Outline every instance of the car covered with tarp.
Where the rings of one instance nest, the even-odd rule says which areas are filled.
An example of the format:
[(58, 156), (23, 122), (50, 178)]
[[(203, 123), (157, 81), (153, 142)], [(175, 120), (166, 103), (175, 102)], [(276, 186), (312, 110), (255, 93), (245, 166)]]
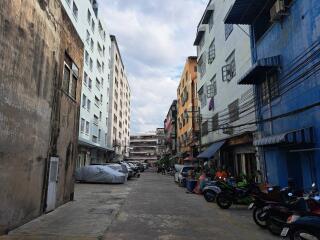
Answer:
[(75, 171), (75, 180), (79, 182), (98, 183), (124, 183), (126, 180), (126, 175), (106, 165), (89, 165), (91, 166), (86, 166), (79, 168)]

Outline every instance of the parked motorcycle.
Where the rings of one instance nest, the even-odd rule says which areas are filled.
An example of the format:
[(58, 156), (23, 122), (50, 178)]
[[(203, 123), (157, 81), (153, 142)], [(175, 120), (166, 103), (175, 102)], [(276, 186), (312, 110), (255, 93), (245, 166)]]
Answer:
[(249, 206), (248, 209), (251, 210), (253, 209), (252, 215), (255, 223), (259, 226), (263, 228), (267, 228), (267, 222), (265, 219), (266, 214), (264, 210), (266, 206), (274, 205), (278, 205), (282, 203), (284, 204), (285, 199), (287, 199), (287, 197), (289, 189), (287, 188), (281, 190), (279, 186), (273, 186), (275, 187), (270, 187), (267, 189), (267, 193), (263, 192), (259, 192), (258, 194), (253, 194), (252, 196), (254, 200)]
[(292, 215), (287, 219), (287, 224), (283, 229), (281, 233), (281, 237), (284, 239), (293, 240), (320, 240), (320, 216), (304, 216), (302, 217), (298, 215)]
[[(316, 192), (315, 184), (313, 184), (312, 191), (307, 195), (305, 197), (301, 197), (296, 200), (288, 202), (284, 204), (270, 205), (264, 208), (265, 212), (265, 217), (264, 217), (267, 222), (268, 228), (270, 232), (276, 235), (279, 235), (286, 224), (288, 218), (293, 215), (304, 216), (304, 217), (317, 215), (320, 210), (320, 205), (319, 201), (320, 197)], [(288, 193), (289, 197), (292, 197), (292, 193)]]
[(214, 202), (218, 193), (220, 193), (222, 189), (229, 188), (229, 186), (225, 181), (221, 181), (222, 180), (218, 181), (211, 181), (207, 182), (206, 186), (202, 189), (204, 197), (207, 202)]
[(233, 204), (243, 204), (247, 205), (251, 202), (253, 201), (252, 194), (258, 194), (260, 191), (259, 187), (255, 184), (249, 184), (248, 186), (239, 188), (239, 187), (230, 186), (230, 188), (224, 190), (217, 194), (216, 199), (217, 205), (222, 209), (226, 209), (230, 208)]

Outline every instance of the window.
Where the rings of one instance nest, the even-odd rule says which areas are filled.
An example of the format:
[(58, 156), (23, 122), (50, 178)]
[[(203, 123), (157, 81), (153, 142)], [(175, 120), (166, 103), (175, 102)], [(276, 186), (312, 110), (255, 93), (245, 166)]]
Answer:
[(233, 30), (233, 24), (225, 24), (225, 39), (226, 41), (232, 32)]
[(82, 102), (82, 107), (85, 108), (86, 108), (87, 99), (85, 95), (83, 93)]
[(213, 27), (214, 23), (214, 12), (212, 12), (212, 13), (209, 20), (209, 31), (211, 31)]
[(99, 115), (99, 120), (101, 123), (102, 119), (102, 112), (100, 110)]
[(216, 76), (215, 74), (211, 80), (210, 79), (210, 83), (207, 87), (207, 97), (210, 98), (211, 98), (217, 95), (217, 87)]
[(202, 131), (202, 136), (204, 136), (208, 135), (208, 121), (204, 121), (206, 122), (203, 122), (201, 128), (202, 128), (201, 131), (202, 129), (201, 133)]
[(99, 129), (98, 134), (98, 140), (100, 143), (101, 139), (101, 129)]
[(83, 133), (85, 130), (85, 119), (81, 118), (80, 127), (80, 131)]
[(230, 81), (236, 76), (236, 68), (235, 55), (235, 51), (233, 51), (226, 60), (226, 65), (222, 67), (222, 80), (225, 81), (229, 82)]
[(116, 124), (118, 121), (117, 117), (114, 113), (114, 123)]
[(87, 15), (87, 20), (90, 26), (91, 20), (91, 14), (90, 10), (88, 10)]
[(115, 101), (114, 106), (114, 107), (117, 112), (118, 107), (116, 102)]
[(95, 23), (93, 19), (92, 20), (91, 27), (93, 33), (95, 30)]
[(94, 115), (94, 122), (92, 122), (96, 125), (98, 125), (99, 118), (97, 117), (99, 116)]
[(78, 81), (79, 71), (78, 67), (73, 63), (71, 58), (66, 54), (65, 53), (64, 71), (63, 75), (63, 79), (62, 88), (64, 92), (74, 99), (76, 99), (77, 81)]
[(90, 42), (90, 33), (87, 29), (86, 34), (86, 41), (88, 45)]
[(88, 134), (89, 134), (90, 123), (87, 121), (86, 122), (86, 126), (85, 133)]
[(96, 80), (96, 86), (99, 91), (100, 89), (100, 85), (101, 87), (99, 79), (97, 77)]
[(205, 107), (207, 104), (207, 98), (205, 88), (207, 87), (205, 86), (206, 85), (202, 86), (198, 92), (200, 104), (201, 104), (201, 108)]
[(78, 8), (75, 3), (74, 1), (73, 4), (73, 14), (76, 20), (78, 19)]
[(88, 81), (88, 76), (86, 72), (84, 72), (84, 84), (87, 85)]
[(91, 91), (92, 88), (92, 80), (93, 79), (89, 78), (88, 86)]
[(105, 144), (107, 147), (107, 134), (105, 134)]
[(235, 101), (228, 105), (229, 117), (229, 121), (232, 122), (239, 120), (239, 101), (238, 99), (236, 100)]
[(100, 73), (101, 73), (102, 69), (101, 64), (97, 59), (97, 68)]
[(215, 57), (215, 40), (213, 40), (210, 45), (209, 47), (208, 54), (208, 63), (210, 64), (214, 61)]
[(204, 52), (201, 56), (198, 63), (198, 68), (200, 75), (201, 78), (205, 75), (206, 71), (206, 60), (205, 62), (206, 53)]
[(90, 46), (92, 53), (94, 50), (94, 42), (92, 38), (91, 37)]
[(93, 135), (92, 137), (92, 141), (95, 143), (99, 142), (98, 141), (98, 138), (97, 137)]
[(90, 71), (94, 70), (93, 69), (93, 61), (90, 57), (90, 65), (89, 63)]
[(91, 106), (91, 102), (88, 98), (87, 100), (87, 111), (90, 112)]
[(205, 31), (200, 41), (199, 45), (198, 49), (199, 47), (199, 51), (203, 48), (205, 41)]
[(218, 113), (216, 114), (212, 117), (212, 130), (214, 131), (219, 129), (219, 114)]
[(103, 88), (104, 82), (104, 78), (101, 78), (101, 85)]
[(266, 75), (266, 79), (261, 83), (260, 87), (261, 97), (261, 101), (262, 105), (264, 105), (268, 103), (274, 99), (275, 98), (279, 96), (279, 89), (278, 76), (277, 72), (271, 72)]
[(98, 108), (99, 107), (100, 101), (98, 97), (96, 95), (95, 98), (95, 104)]
[(88, 66), (89, 63), (89, 54), (86, 50), (85, 52), (85, 61)]
[(102, 104), (103, 100), (103, 95), (101, 93), (100, 97), (100, 101)]

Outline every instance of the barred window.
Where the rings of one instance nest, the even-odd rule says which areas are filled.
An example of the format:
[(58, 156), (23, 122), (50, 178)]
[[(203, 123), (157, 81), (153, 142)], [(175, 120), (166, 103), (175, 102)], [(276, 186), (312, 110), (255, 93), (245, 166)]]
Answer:
[(219, 114), (218, 113), (216, 114), (212, 117), (212, 130), (214, 131), (219, 129)]
[(229, 118), (230, 122), (233, 122), (238, 120), (239, 118), (239, 101), (238, 99), (236, 100), (230, 104), (228, 106), (229, 114)]
[(214, 61), (215, 57), (215, 40), (213, 40), (210, 45), (209, 47), (208, 54), (208, 63), (210, 64)]
[(198, 70), (200, 74), (201, 79), (205, 74), (206, 72), (206, 63), (205, 59), (206, 57), (206, 53), (204, 52), (201, 56), (198, 62)]
[(202, 128), (201, 131), (202, 129), (201, 133), (202, 131), (202, 136), (204, 136), (208, 135), (208, 121), (206, 121), (202, 123)]
[(202, 109), (204, 107), (207, 105), (207, 95), (205, 90), (206, 86), (204, 86), (206, 85), (202, 86), (198, 92), (200, 104)]

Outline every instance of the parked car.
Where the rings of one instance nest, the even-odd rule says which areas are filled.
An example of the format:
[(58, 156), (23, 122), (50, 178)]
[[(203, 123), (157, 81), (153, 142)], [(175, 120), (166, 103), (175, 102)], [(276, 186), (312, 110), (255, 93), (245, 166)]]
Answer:
[(142, 163), (144, 167), (145, 170), (148, 169), (148, 164), (146, 163)]
[(126, 165), (119, 163), (121, 164), (116, 164), (117, 163), (113, 164), (108, 164), (106, 165), (113, 169), (124, 174), (125, 174), (126, 178), (127, 179), (128, 179), (129, 173), (128, 169)]
[(80, 168), (75, 171), (75, 177), (76, 181), (82, 182), (97, 183), (124, 183), (126, 180), (126, 175), (106, 165), (92, 165), (88, 166), (85, 166)]
[(132, 176), (133, 178), (135, 174), (133, 169), (131, 167), (127, 162), (119, 162), (122, 164), (128, 169), (128, 179), (132, 178)]
[(186, 182), (186, 178), (187, 178), (188, 171), (193, 170), (194, 170), (194, 167), (192, 166), (183, 166), (180, 171), (178, 177), (178, 182), (180, 186), (185, 186)]

